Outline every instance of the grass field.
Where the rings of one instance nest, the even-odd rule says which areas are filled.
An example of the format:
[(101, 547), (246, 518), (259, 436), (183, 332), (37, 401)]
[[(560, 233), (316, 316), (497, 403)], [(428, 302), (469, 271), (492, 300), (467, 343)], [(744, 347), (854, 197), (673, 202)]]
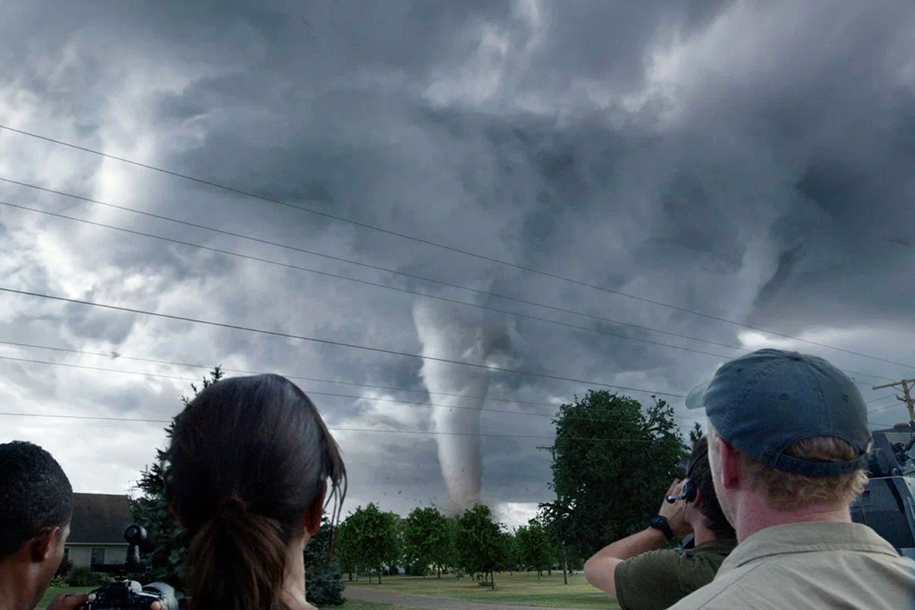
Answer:
[(589, 608), (618, 608), (617, 604), (600, 591), (590, 586), (580, 572), (569, 578), (569, 585), (564, 585), (561, 572), (554, 572), (551, 578), (545, 575), (538, 581), (536, 573), (517, 573), (510, 575), (506, 572), (495, 576), (496, 588), (494, 592), (467, 578), (458, 581), (454, 576), (444, 576), (440, 579), (402, 576), (383, 577), (381, 586), (374, 582), (369, 586), (367, 579), (360, 578), (359, 582), (347, 583), (348, 585), (444, 598), (456, 599), (497, 604)]
[(76, 593), (86, 593), (98, 587), (71, 587), (73, 588), (65, 587), (61, 588), (55, 587), (50, 587), (46, 592), (41, 601), (37, 606), (37, 610), (44, 610), (53, 598), (59, 594), (63, 593), (67, 593), (71, 594)]
[[(570, 585), (564, 585), (561, 573), (555, 573), (550, 577), (545, 575), (538, 581), (535, 573), (496, 574), (496, 590), (492, 591), (467, 578), (458, 581), (454, 576), (444, 576), (440, 579), (402, 576), (384, 577), (381, 585), (374, 583), (370, 585), (365, 577), (348, 585), (436, 597), (496, 604), (565, 607), (574, 608), (619, 608), (606, 595), (590, 586), (580, 573), (570, 577)], [(352, 600), (337, 608), (343, 610), (393, 610), (394, 606)], [(52, 588), (46, 592), (42, 602), (37, 606), (38, 610), (45, 610), (51, 599), (61, 593), (88, 592), (94, 588)]]
[[(45, 610), (52, 599), (57, 595), (63, 593), (87, 593), (96, 587), (88, 587), (62, 588), (50, 587), (37, 607), (37, 610)], [(394, 607), (388, 604), (378, 604), (354, 600), (346, 602), (343, 606), (335, 607), (343, 610), (393, 610)]]

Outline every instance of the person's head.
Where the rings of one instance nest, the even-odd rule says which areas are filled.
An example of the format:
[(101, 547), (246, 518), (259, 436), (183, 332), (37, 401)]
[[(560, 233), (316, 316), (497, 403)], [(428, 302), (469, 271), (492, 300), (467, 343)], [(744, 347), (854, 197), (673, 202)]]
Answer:
[(709, 418), (709, 447), (715, 487), (724, 512), (732, 523), (740, 519), (740, 506), (750, 493), (763, 508), (782, 514), (782, 520), (791, 520), (791, 514), (847, 510), (866, 482), (866, 466), (871, 437), (867, 424), (866, 403), (852, 380), (823, 358), (765, 348), (729, 362), (719, 369), (710, 383), (693, 390), (686, 400), (690, 408), (704, 407)]
[[(73, 507), (73, 493), (69, 480), (56, 460), (44, 449), (28, 442), (15, 441), (0, 445), (0, 568), (17, 571), (14, 576), (24, 589), (16, 594), (20, 598), (23, 592), (33, 605), (38, 603), (62, 561)], [(0, 596), (12, 596), (11, 592), (0, 592)]]
[(727, 519), (718, 500), (708, 457), (708, 436), (703, 436), (695, 443), (690, 456), (687, 477), (694, 487), (695, 491), (695, 499), (687, 502), (686, 517), (689, 522), (695, 526), (694, 520), (699, 519), (703, 526), (715, 534), (716, 538), (729, 539), (736, 538), (734, 529)]
[(167, 480), (169, 500), (175, 517), (191, 536), (187, 565), (186, 590), (195, 608), (218, 608), (228, 610), (259, 608), (273, 610), (282, 607), (279, 600), (286, 574), (287, 561), (320, 529), (328, 479), (339, 502), (345, 492), (345, 468), (338, 448), (311, 400), (295, 385), (279, 375), (262, 375), (224, 379), (204, 389), (177, 418), (171, 444)]

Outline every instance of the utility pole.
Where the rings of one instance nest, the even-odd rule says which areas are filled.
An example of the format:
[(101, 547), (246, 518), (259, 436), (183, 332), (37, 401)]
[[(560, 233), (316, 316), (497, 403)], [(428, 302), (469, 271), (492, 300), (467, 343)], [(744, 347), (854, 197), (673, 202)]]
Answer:
[(904, 396), (895, 395), (897, 399), (905, 404), (908, 410), (910, 421), (915, 421), (915, 399), (911, 395), (911, 391), (915, 389), (915, 379), (903, 379), (901, 381), (873, 387), (874, 390), (882, 389), (890, 387), (901, 387)]
[[(560, 528), (559, 536), (562, 548), (563, 572), (563, 578), (565, 586), (569, 584), (568, 577), (568, 565), (566, 547), (565, 541), (562, 532), (562, 522), (564, 518), (564, 515), (560, 517), (559, 529)], [(541, 450), (550, 450), (552, 462), (555, 462), (555, 446), (537, 446), (536, 449)]]

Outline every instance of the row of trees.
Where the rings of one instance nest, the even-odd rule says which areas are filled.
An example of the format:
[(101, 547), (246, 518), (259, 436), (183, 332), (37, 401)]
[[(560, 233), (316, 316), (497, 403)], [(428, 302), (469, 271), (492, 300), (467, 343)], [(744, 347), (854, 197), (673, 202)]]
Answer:
[[(538, 517), (511, 533), (493, 520), (488, 506), (477, 505), (452, 520), (433, 508), (416, 508), (405, 520), (393, 513), (383, 513), (373, 504), (356, 509), (341, 526), (340, 555), (345, 572), (381, 575), (395, 566), (405, 566), (410, 573), (425, 574), (451, 568), (481, 575), (493, 586), (493, 572), (517, 569), (544, 571), (561, 564), (564, 573), (607, 544), (644, 528), (673, 477), (683, 476), (682, 462), (689, 449), (674, 419), (672, 406), (657, 398), (646, 408), (638, 400), (606, 391), (589, 391), (586, 395), (560, 407), (556, 420), (556, 440), (551, 448), (554, 500), (540, 504)], [(694, 442), (702, 433), (697, 423), (689, 438)]]
[(455, 518), (446, 516), (434, 507), (416, 508), (405, 519), (392, 512), (383, 512), (373, 503), (353, 511), (339, 527), (337, 548), (340, 564), (351, 580), (360, 576), (377, 577), (380, 584), (385, 573), (393, 573), (400, 567), (410, 574), (426, 576), (434, 573), (440, 578), (443, 571), (460, 571), (478, 577), (494, 589), (496, 572), (519, 570), (535, 570), (539, 573), (551, 569), (559, 557), (557, 546), (550, 536), (548, 528), (538, 519), (532, 519), (512, 533), (494, 519), (489, 507), (479, 503)]

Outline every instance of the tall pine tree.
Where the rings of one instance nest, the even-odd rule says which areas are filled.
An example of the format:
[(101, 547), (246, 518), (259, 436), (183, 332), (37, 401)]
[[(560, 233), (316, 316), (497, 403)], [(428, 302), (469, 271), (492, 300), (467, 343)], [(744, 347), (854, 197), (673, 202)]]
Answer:
[(340, 605), (344, 603), (343, 593), (345, 586), (341, 574), (339, 564), (336, 558), (330, 559), (330, 550), (332, 525), (325, 518), (319, 532), (311, 538), (305, 548), (304, 556), (306, 571), (306, 592), (307, 600), (318, 607)]
[[(166, 475), (170, 461), (169, 448), (175, 425), (173, 420), (166, 429), (166, 449), (156, 449), (156, 460), (152, 465), (145, 468), (136, 487), (143, 494), (130, 502), (135, 521), (156, 537), (156, 548), (147, 559), (149, 565), (149, 575), (151, 579), (167, 582), (179, 589), (183, 588), (184, 564), (190, 540), (186, 532), (175, 522), (170, 513), (166, 492)], [(216, 366), (202, 381), (202, 389), (195, 384), (191, 384), (193, 397), (182, 396), (181, 401), (186, 406), (198, 394), (200, 390), (218, 382), (224, 375), (220, 367)]]

